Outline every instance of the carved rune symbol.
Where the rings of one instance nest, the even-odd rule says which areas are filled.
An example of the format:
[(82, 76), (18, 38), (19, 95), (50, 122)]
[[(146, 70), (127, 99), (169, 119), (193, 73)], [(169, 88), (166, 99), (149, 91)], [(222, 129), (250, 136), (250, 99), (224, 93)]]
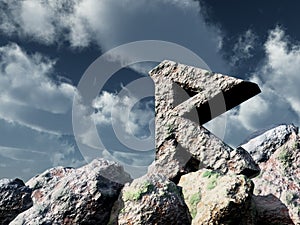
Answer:
[[(184, 173), (203, 167), (215, 169), (225, 173), (231, 171), (237, 174), (243, 174), (249, 176), (253, 176), (259, 172), (259, 168), (245, 150), (240, 148), (234, 150), (201, 126), (203, 124), (261, 92), (259, 87), (254, 83), (212, 72), (166, 60), (161, 63), (149, 73), (155, 84), (155, 89), (156, 137), (156, 171), (167, 175), (171, 179), (176, 180), (176, 177)], [(185, 101), (185, 96), (189, 96)]]

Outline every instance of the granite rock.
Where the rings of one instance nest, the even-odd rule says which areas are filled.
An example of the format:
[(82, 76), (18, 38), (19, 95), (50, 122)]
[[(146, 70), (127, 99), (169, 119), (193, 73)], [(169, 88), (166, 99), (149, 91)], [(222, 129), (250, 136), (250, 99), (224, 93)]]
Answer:
[[(256, 202), (258, 213), (262, 208), (262, 213), (259, 213), (261, 220), (270, 221), (274, 217), (274, 224), (300, 224), (300, 138), (298, 134), (298, 128), (292, 125), (280, 125), (257, 136), (250, 140), (242, 146), (255, 156), (253, 157), (262, 155), (262, 157), (258, 157), (259, 161), (259, 165), (261, 169), (260, 175), (254, 178), (253, 181), (255, 185), (254, 194), (257, 195)], [(286, 215), (287, 213), (294, 223), (288, 223), (289, 219)], [(264, 199), (265, 196), (272, 196), (273, 200), (271, 201), (271, 197)], [(275, 204), (279, 205), (275, 210), (274, 207)], [(272, 204), (272, 201), (277, 203)]]
[(134, 225), (138, 225), (142, 224), (146, 225), (159, 224), (186, 225), (191, 224), (191, 218), (187, 207), (184, 201), (180, 188), (163, 176), (159, 175), (144, 175), (146, 176), (136, 179), (131, 183), (125, 185), (118, 200), (115, 205), (112, 215), (110, 224), (127, 225), (129, 224)]
[(6, 225), (14, 219), (17, 215), (31, 207), (33, 204), (31, 197), (32, 190), (26, 186), (25, 185), (23, 181), (19, 179), (1, 179), (0, 182), (0, 224), (2, 225)]
[(268, 224), (277, 225), (292, 225), (294, 224), (290, 217), (288, 207), (287, 209), (286, 205), (281, 202), (278, 198), (271, 194), (263, 196), (253, 196), (252, 199), (254, 205), (257, 213), (256, 214), (256, 224), (259, 225), (270, 225)]
[(52, 168), (31, 179), (25, 184), (20, 180), (0, 180), (0, 223), (16, 225), (85, 224), (133, 225), (143, 224), (191, 224), (199, 225), (203, 224), (246, 225), (276, 224), (281, 225), (300, 224), (300, 138), (297, 127), (290, 125), (282, 125), (257, 134), (234, 150), (202, 126), (206, 122), (246, 100), (261, 92), (256, 84), (224, 75), (169, 61), (164, 61), (149, 73), (155, 83), (156, 143), (156, 159), (145, 176), (132, 180), (119, 164), (102, 159), (98, 159), (78, 169), (60, 167)]
[(77, 169), (60, 167), (51, 169), (31, 179), (26, 183), (33, 189), (32, 198), (34, 203), (32, 207), (26, 211), (18, 215), (11, 223), (11, 225), (24, 225), (28, 224), (32, 225), (45, 224), (107, 224), (114, 201), (116, 201), (125, 181), (131, 181), (130, 176), (124, 172), (123, 167), (114, 162), (110, 162), (103, 159), (96, 159), (87, 165)]
[(231, 225), (246, 224), (255, 224), (255, 214), (253, 213), (251, 197), (252, 199), (253, 183), (243, 175), (223, 175), (215, 171), (205, 169), (194, 172), (182, 176), (178, 185), (182, 187), (185, 201), (193, 218), (192, 223), (194, 225), (221, 224)]
[(288, 140), (289, 136), (293, 133), (298, 134), (298, 128), (293, 125), (280, 125), (278, 126), (268, 130), (257, 136), (252, 138), (240, 146), (243, 148), (247, 150), (251, 155), (256, 162), (263, 162), (267, 161), (274, 152)]

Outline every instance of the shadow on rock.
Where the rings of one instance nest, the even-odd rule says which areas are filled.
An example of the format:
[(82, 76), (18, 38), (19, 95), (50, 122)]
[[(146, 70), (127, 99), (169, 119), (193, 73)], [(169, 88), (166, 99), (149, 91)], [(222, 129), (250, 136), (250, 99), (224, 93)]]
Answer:
[(257, 224), (263, 225), (267, 225), (271, 224), (276, 225), (294, 225), (294, 224), (289, 215), (289, 213), (288, 209), (285, 204), (282, 203), (277, 197), (272, 194), (268, 194), (270, 195), (262, 196), (255, 196), (255, 194), (252, 198), (256, 206), (257, 212)]

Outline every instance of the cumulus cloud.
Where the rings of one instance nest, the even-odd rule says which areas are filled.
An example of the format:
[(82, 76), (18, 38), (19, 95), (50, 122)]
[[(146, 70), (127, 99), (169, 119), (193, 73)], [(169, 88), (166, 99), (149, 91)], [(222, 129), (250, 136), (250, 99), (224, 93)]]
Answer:
[(0, 47), (0, 99), (1, 103), (0, 110), (0, 118), (13, 122), (17, 122), (35, 129), (42, 130), (46, 130), (54, 132), (70, 132), (71, 123), (67, 124), (66, 119), (70, 114), (75, 87), (67, 83), (55, 83), (51, 78), (54, 72), (53, 69), (55, 62), (37, 53), (29, 55), (16, 44), (8, 44), (10, 45)]
[(38, 173), (48, 168), (59, 165), (64, 166), (76, 166), (81, 165), (84, 161), (77, 147), (73, 136), (68, 134), (72, 133), (71, 114), (73, 96), (76, 91), (75, 87), (68, 83), (54, 79), (55, 75), (54, 69), (55, 61), (37, 53), (29, 54), (22, 49), (16, 44), (13, 43), (8, 45), (0, 47), (0, 131), (1, 135), (0, 140), (0, 163), (1, 168), (0, 177), (19, 177), (27, 179)]
[(95, 123), (99, 125), (105, 125), (113, 123), (117, 124), (122, 127), (127, 134), (131, 136), (133, 135), (142, 138), (145, 136), (145, 131), (149, 129), (149, 122), (154, 120), (154, 108), (150, 105), (154, 106), (153, 100), (145, 102), (142, 109), (142, 103), (137, 100), (135, 96), (130, 95), (120, 97), (116, 94), (110, 93), (104, 91), (102, 94), (93, 101), (93, 106), (96, 111), (95, 113), (91, 115)]
[(175, 42), (193, 50), (202, 57), (209, 65), (212, 69), (221, 71), (228, 68), (218, 53), (222, 37), (220, 30), (218, 28), (207, 25), (201, 15), (199, 5), (196, 1), (188, 0), (181, 1), (175, 0), (156, 0), (152, 1), (140, 0), (141, 1), (129, 0), (122, 1), (114, 0), (89, 0), (79, 1), (55, 0), (37, 1), (33, 0), (19, 1), (13, 1), (5, 0), (2, 4), (0, 15), (1, 24), (0, 29), (6, 34), (16, 34), (22, 37), (28, 37), (45, 44), (58, 44), (63, 40), (68, 41), (72, 47), (79, 48), (85, 47), (93, 43), (99, 44), (101, 50), (106, 51), (118, 45), (133, 41), (154, 39)]
[(126, 171), (130, 172), (133, 177), (137, 177), (146, 172), (148, 167), (154, 159), (155, 154), (154, 145), (154, 103), (153, 99), (140, 99), (125, 88), (122, 90), (125, 90), (124, 94), (116, 93), (111, 93), (104, 91), (92, 101), (92, 105), (85, 105), (81, 102), (80, 95), (76, 100), (78, 100), (73, 118), (74, 131), (78, 146), (85, 159), (89, 161), (96, 157), (103, 157), (107, 159), (117, 161), (123, 165)]
[(230, 131), (227, 135), (227, 140), (235, 145), (243, 140), (238, 140), (238, 133), (249, 134), (251, 132), (269, 127), (276, 124), (287, 123), (291, 123), (300, 124), (300, 88), (299, 90), (300, 82), (299, 74), (300, 70), (300, 47), (297, 43), (293, 43), (291, 39), (285, 34), (284, 30), (279, 27), (277, 27), (270, 31), (268, 38), (264, 45), (266, 56), (263, 63), (252, 76), (251, 80), (259, 85), (262, 91), (262, 93), (242, 104), (238, 111), (228, 113), (228, 122), (227, 124)]
[(75, 2), (62, 0), (47, 1), (41, 2), (43, 1), (26, 0), (22, 1), (14, 0), (3, 0), (0, 4), (0, 11), (1, 9), (0, 17), (2, 22), (0, 25), (0, 29), (6, 34), (12, 35), (16, 34), (24, 38), (29, 38), (39, 42), (47, 44), (51, 44), (58, 41), (63, 35), (61, 31), (68, 28), (69, 24), (69, 20), (64, 20), (68, 14)]

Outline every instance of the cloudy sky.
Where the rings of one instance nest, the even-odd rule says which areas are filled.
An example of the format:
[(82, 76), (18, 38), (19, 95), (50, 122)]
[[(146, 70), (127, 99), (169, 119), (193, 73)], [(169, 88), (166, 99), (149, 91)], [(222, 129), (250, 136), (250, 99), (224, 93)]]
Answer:
[[(122, 161), (137, 168), (149, 165), (153, 158), (153, 117), (154, 111), (153, 84), (145, 72), (156, 63), (140, 63), (120, 70), (109, 79), (91, 102), (92, 112), (84, 105), (77, 105), (75, 120), (85, 127), (75, 138), (72, 123), (73, 98), (79, 93), (78, 85), (85, 72), (98, 57), (117, 46), (133, 41), (152, 40), (168, 41), (183, 46), (199, 55), (213, 71), (256, 82), (260, 86), (262, 93), (227, 113), (221, 119), (226, 121), (225, 133), (218, 134), (219, 122), (213, 121), (205, 125), (231, 146), (237, 146), (253, 132), (284, 123), (300, 124), (300, 31), (298, 27), (300, 3), (292, 0), (287, 4), (280, 1), (264, 2), (256, 1), (155, 0), (0, 0), (0, 177), (19, 177), (26, 180), (48, 168), (55, 166), (80, 166), (95, 157), (101, 156)], [(153, 94), (142, 99), (127, 87), (139, 78), (141, 85), (132, 85), (140, 91), (144, 90)], [(144, 149), (134, 149), (130, 142), (143, 145)], [(97, 134), (90, 132), (91, 124), (96, 127)]]

